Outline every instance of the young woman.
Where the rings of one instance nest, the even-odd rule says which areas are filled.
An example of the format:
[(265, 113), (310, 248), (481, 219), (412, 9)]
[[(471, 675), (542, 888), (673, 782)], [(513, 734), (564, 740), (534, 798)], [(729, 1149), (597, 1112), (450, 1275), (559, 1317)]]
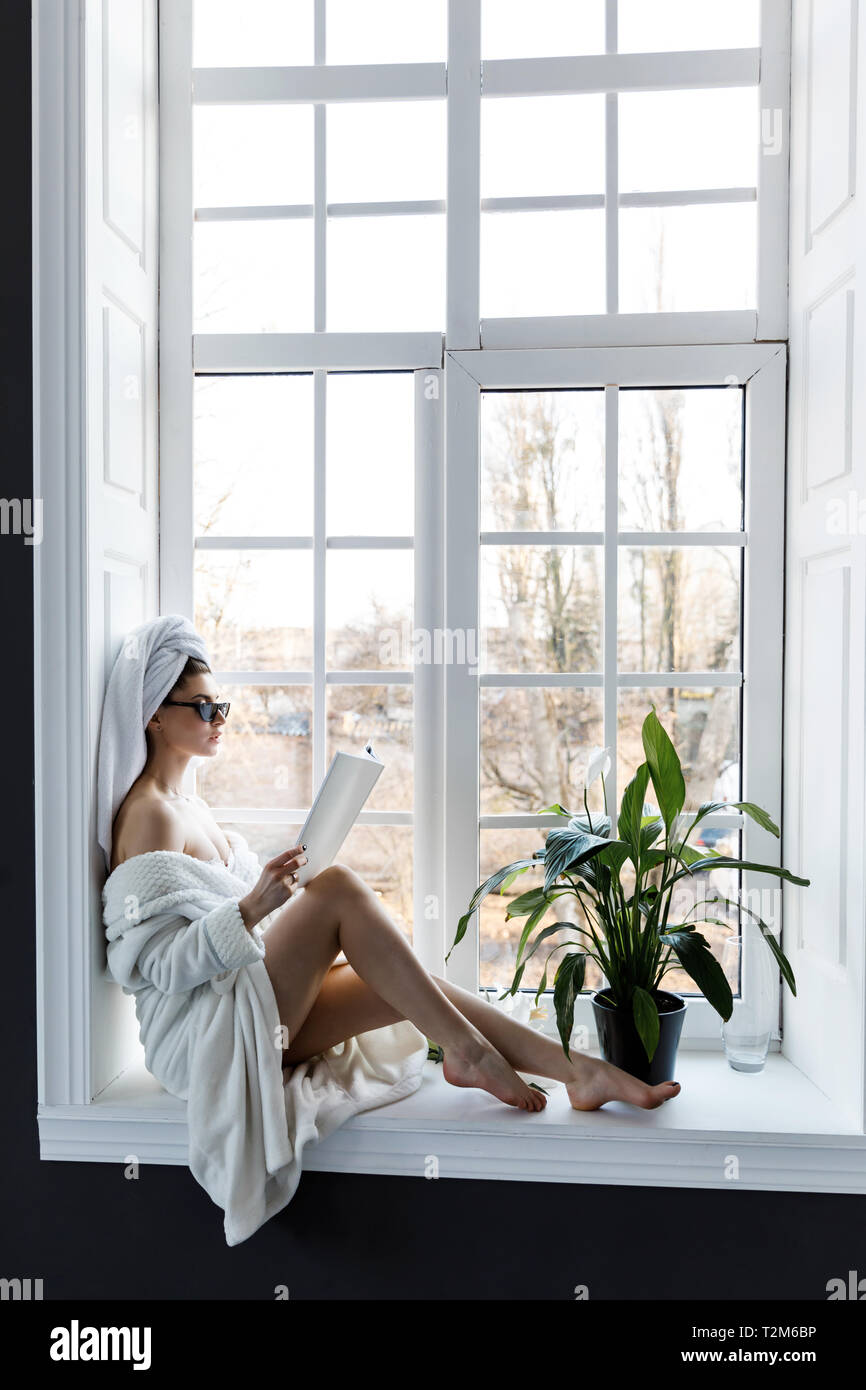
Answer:
[[(574, 1051), (569, 1062), (558, 1041), (514, 1020), (470, 992), (426, 971), (369, 886), (350, 868), (338, 862), (312, 878), (294, 902), (298, 866), (306, 862), (303, 845), (295, 845), (264, 864), (257, 881), (236, 901), (245, 929), (264, 943), (263, 962), (272, 986), (287, 1044), (281, 1053), (284, 1070), (359, 1035), (407, 1019), (444, 1049), (443, 1075), (451, 1085), (483, 1089), (509, 1106), (539, 1112), (547, 1099), (518, 1076), (518, 1071), (562, 1081), (573, 1109), (592, 1110), (613, 1099), (651, 1110), (679, 1093), (679, 1083), (670, 1081), (650, 1086), (608, 1063)], [(190, 656), (177, 681), (146, 724), (147, 761), (113, 818), (109, 870), (142, 855), (184, 855), (228, 870), (238, 844), (230, 844), (203, 800), (179, 790), (190, 758), (221, 756), (228, 726), (221, 695), (207, 662)], [(271, 919), (263, 932), (256, 930), (267, 917)], [(334, 963), (342, 951), (346, 962)]]

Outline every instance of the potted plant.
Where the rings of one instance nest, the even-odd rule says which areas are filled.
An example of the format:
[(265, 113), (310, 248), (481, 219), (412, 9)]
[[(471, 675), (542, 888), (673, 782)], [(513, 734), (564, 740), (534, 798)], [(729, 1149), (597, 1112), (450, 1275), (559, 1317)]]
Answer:
[[(680, 965), (724, 1021), (732, 1017), (733, 1001), (729, 982), (698, 926), (702, 920), (726, 927), (730, 924), (713, 917), (693, 918), (697, 905), (680, 920), (669, 920), (677, 883), (698, 871), (737, 868), (771, 874), (795, 884), (808, 885), (810, 881), (780, 867), (741, 860), (689, 845), (690, 834), (708, 815), (720, 810), (739, 809), (777, 838), (780, 832), (766, 811), (752, 802), (703, 802), (683, 836), (676, 829), (687, 795), (679, 757), (652, 706), (642, 725), (644, 759), (623, 793), (617, 825), (618, 838), (612, 838), (604, 775), (610, 766), (609, 750), (599, 750), (589, 766), (584, 793), (585, 814), (573, 814), (557, 803), (540, 811), (569, 818), (567, 826), (550, 830), (543, 848), (496, 871), (475, 890), (445, 960), (463, 937), (470, 918), (485, 896), (498, 887), (503, 893), (519, 874), (543, 862), (544, 885), (521, 894), (510, 904), (505, 919), (525, 917), (512, 982), (500, 997), (516, 993), (527, 965), (547, 937), (564, 928), (581, 934), (550, 949), (534, 1001), (546, 990), (551, 956), (565, 947), (578, 946), (559, 960), (552, 987), (558, 1032), (567, 1058), (573, 1025), (575, 998), (583, 989), (587, 958), (595, 959), (609, 983), (591, 995), (602, 1058), (652, 1084), (671, 1079), (687, 1002), (681, 995), (659, 988), (664, 974)], [(792, 993), (797, 994), (793, 971), (768, 925), (742, 904), (711, 891), (700, 900), (738, 907), (756, 922)], [(573, 895), (587, 925), (565, 921), (541, 926), (551, 904), (565, 894)], [(586, 788), (601, 775), (606, 814), (589, 813)], [(634, 889), (627, 897), (621, 878), (627, 861), (633, 866)], [(659, 809), (645, 804), (645, 793), (651, 781)]]

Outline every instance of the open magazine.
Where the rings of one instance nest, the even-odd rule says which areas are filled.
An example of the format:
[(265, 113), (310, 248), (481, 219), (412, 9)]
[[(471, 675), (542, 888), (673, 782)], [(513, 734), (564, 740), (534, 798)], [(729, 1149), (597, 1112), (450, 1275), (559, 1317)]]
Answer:
[(308, 862), (298, 869), (298, 885), (303, 885), (332, 863), (370, 794), (384, 767), (368, 742), (362, 753), (335, 752), (323, 781), (317, 793), (298, 839), (298, 843), (305, 843)]

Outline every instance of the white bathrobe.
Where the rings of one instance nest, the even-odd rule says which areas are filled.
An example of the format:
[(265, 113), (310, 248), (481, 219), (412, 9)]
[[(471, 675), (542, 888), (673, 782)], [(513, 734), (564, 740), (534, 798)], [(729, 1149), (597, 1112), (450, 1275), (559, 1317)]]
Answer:
[(408, 1020), (365, 1032), (283, 1072), (280, 1024), (275, 996), (265, 964), (267, 930), (245, 928), (237, 903), (257, 881), (262, 867), (242, 836), (234, 834), (228, 868), (219, 858), (206, 862), (176, 851), (152, 851), (124, 861), (108, 876), (102, 895), (109, 973), (134, 999), (146, 1066), (167, 1091), (187, 1102), (190, 1171), (224, 1213), (226, 1244), (238, 1245), (290, 1201), (300, 1181), (304, 1145), (322, 1140), (353, 1114), (392, 1102), (419, 1089), (428, 1049), (427, 1037)]

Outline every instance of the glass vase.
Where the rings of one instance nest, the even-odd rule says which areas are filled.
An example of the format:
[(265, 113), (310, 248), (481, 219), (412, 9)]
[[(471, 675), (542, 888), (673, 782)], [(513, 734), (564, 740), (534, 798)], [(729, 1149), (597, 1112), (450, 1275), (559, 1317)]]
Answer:
[(741, 935), (728, 938), (723, 945), (721, 965), (734, 993), (733, 1011), (730, 1019), (721, 1023), (721, 1034), (728, 1063), (735, 1070), (748, 1073), (760, 1072), (764, 1069), (771, 1034), (776, 1022), (778, 967), (757, 926), (750, 922)]

